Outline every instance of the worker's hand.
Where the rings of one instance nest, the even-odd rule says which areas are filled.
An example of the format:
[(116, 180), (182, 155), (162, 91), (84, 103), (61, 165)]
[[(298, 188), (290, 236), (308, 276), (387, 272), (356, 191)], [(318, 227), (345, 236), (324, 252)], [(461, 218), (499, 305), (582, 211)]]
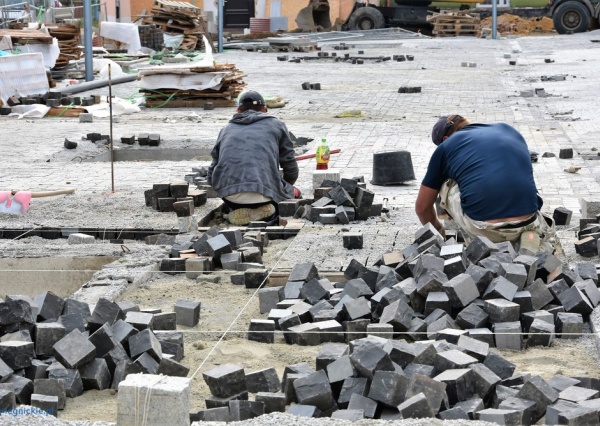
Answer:
[(446, 238), (445, 229), (442, 225), (442, 227), (438, 229), (438, 231), (444, 239), (445, 240)]
[(445, 229), (442, 224), (439, 220), (436, 220), (435, 224), (434, 222), (433, 224), (436, 229), (441, 235), (445, 240), (446, 235), (445, 234)]

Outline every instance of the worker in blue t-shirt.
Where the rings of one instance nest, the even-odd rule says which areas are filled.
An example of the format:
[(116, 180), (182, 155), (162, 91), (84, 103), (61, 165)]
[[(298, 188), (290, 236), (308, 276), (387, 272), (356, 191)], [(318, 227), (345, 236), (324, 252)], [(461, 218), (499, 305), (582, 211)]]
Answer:
[(436, 213), (435, 202), (439, 195), (441, 208), (445, 209), (458, 226), (467, 243), (477, 236), (485, 236), (493, 242), (511, 241), (516, 243), (524, 232), (532, 231), (538, 234), (543, 243), (554, 236), (554, 225), (552, 219), (539, 212), (543, 202), (538, 193), (534, 179), (529, 150), (523, 137), (517, 130), (505, 123), (489, 124), (472, 123), (460, 115), (442, 116), (433, 127), (432, 140), (437, 147), (431, 158), (416, 201), (415, 210), (422, 224), (430, 223), (443, 233), (443, 227)]

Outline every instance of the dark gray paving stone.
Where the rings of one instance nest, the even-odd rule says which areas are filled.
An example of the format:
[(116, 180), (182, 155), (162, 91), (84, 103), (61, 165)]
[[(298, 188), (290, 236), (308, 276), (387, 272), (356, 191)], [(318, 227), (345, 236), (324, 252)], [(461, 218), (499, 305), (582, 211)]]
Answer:
[(521, 420), (522, 416), (520, 412), (516, 410), (498, 409), (489, 408), (480, 411), (477, 413), (477, 419), (483, 421), (500, 424), (507, 425), (518, 425)]
[(411, 418), (425, 418), (435, 416), (438, 410), (434, 408), (429, 404), (434, 403), (422, 392), (407, 398), (407, 399), (398, 406), (398, 410), (404, 419)]
[(368, 397), (363, 396), (358, 394), (353, 394), (350, 399), (347, 410), (362, 411), (364, 418), (375, 418), (376, 412), (378, 405), (376, 401)]
[[(419, 396), (419, 394), (427, 395), (426, 400), (430, 410), (430, 416), (435, 416), (440, 409), (446, 397), (446, 384), (435, 380), (429, 377), (418, 374), (414, 374), (411, 378), (406, 394), (406, 401), (413, 397)], [(419, 397), (414, 402), (418, 402), (418, 406), (422, 407), (421, 397)], [(398, 410), (402, 413), (404, 410)], [(412, 404), (408, 404), (409, 407)]]
[(226, 364), (213, 369), (212, 369), (203, 373), (203, 377), (212, 394), (218, 397), (227, 398), (247, 391), (246, 377), (243, 367), (235, 364)]
[(322, 411), (326, 411), (330, 409), (336, 404), (329, 381), (326, 374), (323, 370), (319, 370), (304, 377), (296, 379), (293, 383), (293, 385), (299, 404), (314, 405)]
[(472, 371), (472, 376), (471, 374), (473, 388), (479, 397), (485, 400), (490, 397), (496, 385), (501, 379), (492, 371), (483, 364), (479, 363), (470, 365), (469, 367)]
[(515, 397), (536, 402), (536, 421), (544, 415), (547, 406), (555, 402), (559, 397), (559, 393), (547, 383), (544, 379), (539, 376), (532, 376), (527, 380), (519, 391)]
[(71, 368), (79, 368), (94, 359), (96, 352), (95, 346), (89, 341), (87, 337), (78, 330), (73, 330), (73, 331), (57, 342), (54, 346), (54, 354), (57, 360), (66, 367)]
[(230, 416), (229, 419), (230, 422), (247, 420), (255, 418), (260, 416), (264, 414), (264, 404), (260, 402), (244, 400), (233, 400), (228, 403)]
[(381, 371), (376, 371), (371, 382), (369, 390), (368, 397), (373, 400), (383, 404), (389, 407), (396, 407), (403, 401), (406, 390), (410, 382), (410, 379), (404, 375), (397, 372)]
[(65, 383), (63, 380), (54, 378), (49, 379), (38, 379), (34, 380), (34, 387), (33, 394), (39, 394), (49, 396), (55, 396), (58, 398), (57, 405), (57, 410), (62, 410), (65, 408), (67, 393), (66, 395)]
[(493, 352), (490, 352), (484, 361), (483, 364), (488, 368), (501, 379), (505, 379), (511, 377), (516, 369), (516, 365), (507, 360), (501, 356)]
[(84, 390), (88, 390), (92, 389), (101, 390), (108, 389), (111, 384), (111, 375), (105, 360), (101, 358), (94, 358), (93, 360), (83, 366), (79, 370), (83, 384)]
[(265, 415), (274, 412), (285, 412), (285, 406), (286, 408), (285, 399), (285, 394), (278, 392), (273, 393), (269, 392), (258, 392), (255, 396), (255, 401), (264, 403), (265, 409)]

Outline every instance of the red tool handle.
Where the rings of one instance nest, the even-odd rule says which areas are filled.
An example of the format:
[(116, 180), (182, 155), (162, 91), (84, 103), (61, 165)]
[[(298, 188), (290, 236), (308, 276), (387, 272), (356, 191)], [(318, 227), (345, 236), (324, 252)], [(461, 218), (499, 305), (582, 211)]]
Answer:
[[(306, 155), (297, 156), (296, 159), (297, 160), (302, 160), (316, 157), (316, 154), (304, 154)], [(334, 150), (330, 150), (330, 155), (333, 154), (335, 154), (341, 152), (341, 149), (332, 149)]]

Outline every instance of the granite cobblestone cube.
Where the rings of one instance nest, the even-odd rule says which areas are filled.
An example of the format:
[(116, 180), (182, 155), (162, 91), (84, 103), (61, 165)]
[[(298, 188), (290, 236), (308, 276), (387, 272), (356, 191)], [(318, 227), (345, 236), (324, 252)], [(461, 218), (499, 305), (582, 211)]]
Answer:
[(323, 370), (320, 370), (303, 377), (298, 378), (292, 383), (299, 403), (305, 405), (312, 405), (323, 411), (327, 411), (333, 408), (336, 404), (331, 387), (326, 374)]
[(242, 366), (234, 364), (225, 364), (213, 369), (203, 372), (203, 377), (211, 392), (214, 396), (222, 398), (228, 398), (248, 391), (245, 372)]
[(197, 325), (199, 321), (200, 316), (201, 302), (192, 300), (185, 300), (181, 299), (176, 302), (174, 309), (176, 316), (176, 321), (177, 325), (181, 325), (189, 327), (193, 327)]
[(254, 341), (262, 343), (274, 343), (275, 339), (275, 332), (276, 326), (275, 321), (267, 319), (268, 320), (256, 319), (251, 319), (250, 322), (247, 337), (248, 340)]

